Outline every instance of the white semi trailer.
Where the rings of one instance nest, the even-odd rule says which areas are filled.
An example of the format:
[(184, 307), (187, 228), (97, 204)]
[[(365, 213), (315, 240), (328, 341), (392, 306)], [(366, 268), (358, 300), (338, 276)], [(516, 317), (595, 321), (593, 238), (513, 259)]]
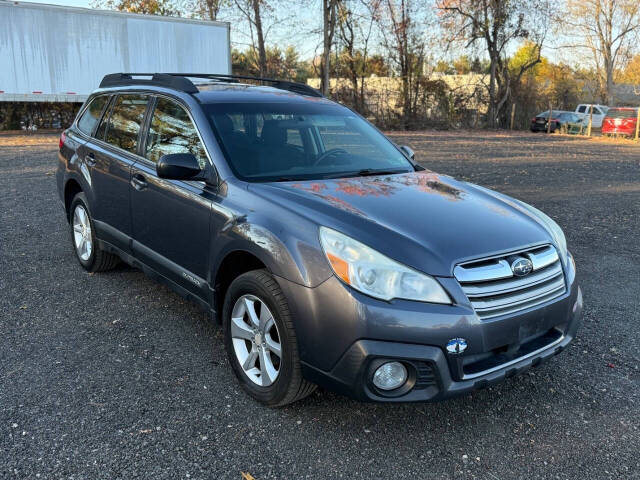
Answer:
[(230, 27), (228, 23), (146, 15), (0, 0), (0, 102), (83, 102), (91, 91), (95, 90), (105, 74), (118, 72), (231, 73)]

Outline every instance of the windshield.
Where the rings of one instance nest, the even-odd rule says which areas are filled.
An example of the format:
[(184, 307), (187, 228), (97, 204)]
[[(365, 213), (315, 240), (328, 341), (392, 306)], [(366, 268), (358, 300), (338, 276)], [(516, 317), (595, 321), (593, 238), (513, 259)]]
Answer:
[(607, 116), (608, 118), (621, 119), (631, 118), (635, 118), (637, 114), (636, 115), (637, 110), (629, 108), (625, 109), (621, 108), (613, 108), (608, 111)]
[(391, 142), (373, 127), (351, 111), (338, 105), (310, 103), (309, 104), (293, 103), (208, 104), (203, 106), (210, 120), (232, 169), (241, 178), (248, 181), (272, 181), (332, 178), (372, 174), (377, 172), (400, 173), (415, 170), (410, 162)]
[[(548, 118), (549, 114), (549, 111), (545, 111), (537, 115), (538, 118)], [(563, 112), (554, 110), (553, 113), (553, 117), (551, 118), (557, 118), (565, 112)]]

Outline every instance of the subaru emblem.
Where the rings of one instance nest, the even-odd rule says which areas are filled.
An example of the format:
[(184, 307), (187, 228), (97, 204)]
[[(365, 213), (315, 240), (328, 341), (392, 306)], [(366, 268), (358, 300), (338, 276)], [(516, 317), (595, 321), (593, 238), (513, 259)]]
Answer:
[(447, 352), (451, 354), (459, 354), (465, 351), (468, 345), (466, 340), (463, 338), (454, 338), (449, 340), (446, 346)]
[(520, 277), (528, 275), (533, 269), (533, 264), (529, 259), (520, 257), (511, 263), (511, 268), (514, 275)]

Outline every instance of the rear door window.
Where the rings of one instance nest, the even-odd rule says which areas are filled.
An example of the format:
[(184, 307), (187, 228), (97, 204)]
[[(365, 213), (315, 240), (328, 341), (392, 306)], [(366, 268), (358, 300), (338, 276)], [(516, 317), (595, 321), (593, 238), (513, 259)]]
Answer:
[(584, 105), (580, 105), (578, 109), (578, 112), (581, 113), (585, 113), (586, 111), (586, 106)]
[(88, 135), (92, 134), (96, 125), (100, 119), (109, 97), (108, 95), (101, 95), (92, 100), (77, 123), (78, 128), (84, 133)]
[(134, 154), (137, 153), (139, 135), (149, 98), (147, 95), (119, 95), (117, 98), (109, 118), (106, 135), (106, 142), (114, 146)]

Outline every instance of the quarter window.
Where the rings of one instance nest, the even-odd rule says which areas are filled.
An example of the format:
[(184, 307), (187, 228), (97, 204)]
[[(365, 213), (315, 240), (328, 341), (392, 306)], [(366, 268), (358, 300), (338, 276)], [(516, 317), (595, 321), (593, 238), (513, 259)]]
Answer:
[(207, 160), (206, 154), (197, 132), (190, 118), (185, 109), (173, 101), (163, 98), (159, 98), (156, 105), (147, 139), (146, 158), (155, 163), (165, 154), (190, 153), (196, 156), (201, 168), (205, 168)]
[(136, 153), (138, 137), (148, 101), (148, 97), (143, 95), (120, 95), (117, 99), (110, 116), (106, 137), (108, 143), (131, 153)]
[(88, 135), (91, 135), (101, 116), (106, 103), (109, 97), (106, 94), (93, 99), (77, 123), (79, 129), (84, 133)]

